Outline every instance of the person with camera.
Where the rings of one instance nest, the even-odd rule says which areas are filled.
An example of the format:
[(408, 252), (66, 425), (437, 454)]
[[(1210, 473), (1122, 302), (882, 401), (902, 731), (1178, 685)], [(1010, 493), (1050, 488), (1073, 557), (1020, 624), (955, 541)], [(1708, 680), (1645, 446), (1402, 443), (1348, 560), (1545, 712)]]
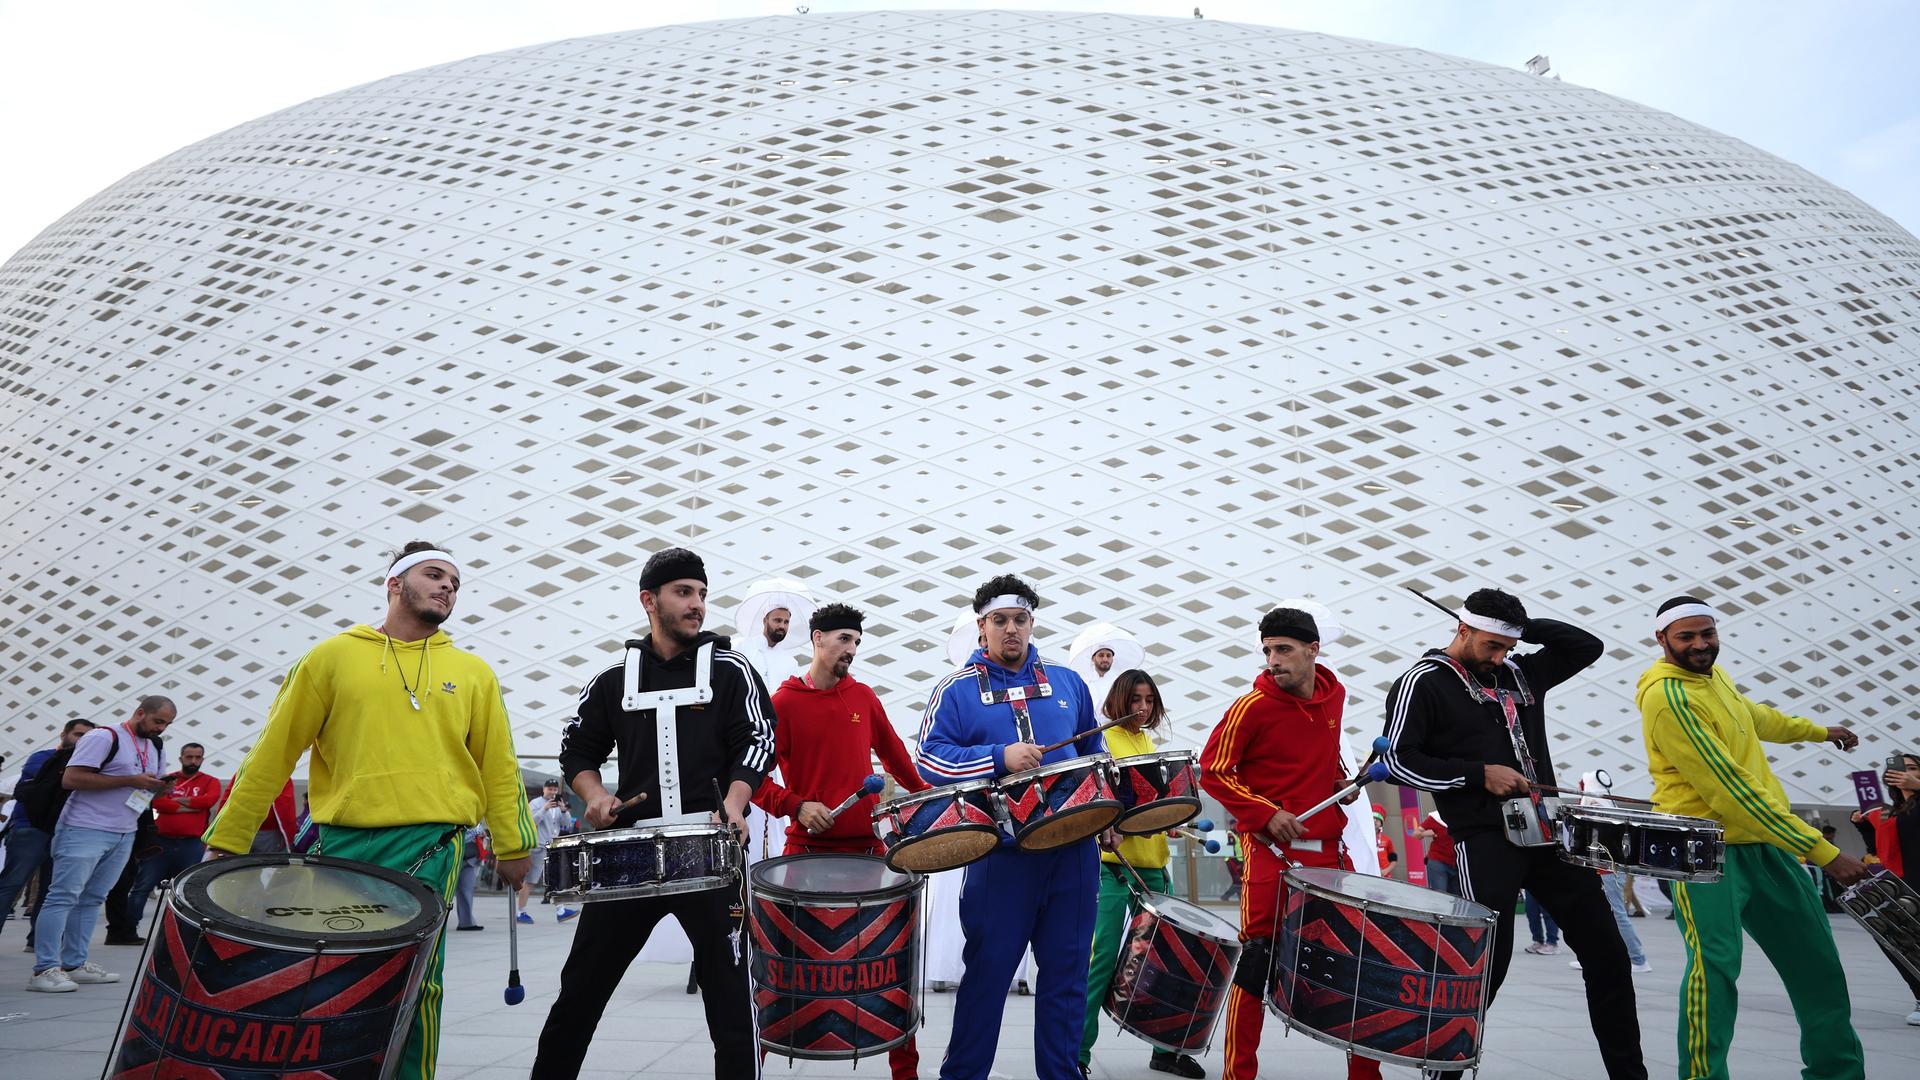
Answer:
[(53, 877), (35, 925), (35, 962), (26, 988), (39, 993), (73, 992), (81, 984), (116, 983), (121, 978), (89, 960), (89, 948), (96, 923), (108, 893), (120, 877), (132, 849), (137, 821), (157, 794), (172, 789), (160, 737), (176, 716), (175, 704), (165, 696), (151, 695), (141, 698), (126, 722), (93, 730), (79, 740), (62, 774), (61, 784), (71, 793), (59, 815), (52, 842)]
[[(1902, 752), (1889, 755), (1882, 778), (1890, 805), (1852, 814), (1855, 824), (1868, 824), (1872, 830), (1874, 851), (1887, 870), (1914, 888), (1920, 889), (1920, 755)], [(1900, 964), (1895, 964), (1915, 996), (1914, 1010), (1905, 1017), (1906, 1025), (1920, 1027), (1920, 982)]]
[[(529, 872), (517, 892), (517, 921), (530, 925), (534, 920), (525, 910), (532, 888), (544, 884), (545, 850), (555, 840), (573, 827), (574, 819), (557, 779), (549, 779), (544, 782), (542, 794), (528, 801), (528, 811), (533, 820), (537, 840)], [(578, 916), (579, 910), (562, 906), (555, 914), (557, 922), (563, 923)], [(550, 902), (543, 896), (543, 903)]]

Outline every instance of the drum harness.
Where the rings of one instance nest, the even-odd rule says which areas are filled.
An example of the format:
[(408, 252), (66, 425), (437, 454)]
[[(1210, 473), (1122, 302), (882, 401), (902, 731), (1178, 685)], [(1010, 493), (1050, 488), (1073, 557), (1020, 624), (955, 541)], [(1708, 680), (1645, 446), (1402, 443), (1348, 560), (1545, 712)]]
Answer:
[[(706, 823), (707, 815), (683, 811), (677, 740), (677, 708), (682, 705), (703, 705), (711, 702), (714, 696), (711, 683), (713, 642), (703, 643), (696, 652), (694, 685), (646, 692), (640, 689), (643, 641), (629, 638), (625, 643), (621, 708), (627, 712), (653, 711), (656, 740), (657, 773), (662, 823)], [(734, 906), (736, 926), (729, 935), (736, 964), (741, 959), (742, 933), (747, 907), (747, 874), (741, 871), (742, 897)], [(715, 801), (714, 816), (723, 816), (724, 801), (716, 778), (713, 782)], [(728, 842), (739, 848), (745, 839), (730, 832)], [(744, 854), (735, 860), (736, 872), (744, 862)]]
[[(973, 664), (980, 701), (983, 705), (1010, 704), (1019, 742), (1031, 743), (1035, 740), (1027, 701), (1032, 698), (1047, 698), (1052, 696), (1052, 688), (1046, 674), (1043, 662), (1037, 655), (1034, 660), (1034, 683), (996, 691), (992, 688), (987, 663)], [(1011, 819), (1003, 802), (997, 799), (993, 801), (994, 813), (1001, 832), (1009, 837), (1013, 835)]]
[[(1513, 675), (1518, 690), (1509, 690), (1499, 687), (1496, 673), (1494, 687), (1486, 687), (1456, 659), (1443, 652), (1426, 659), (1445, 664), (1459, 677), (1470, 699), (1477, 704), (1493, 704), (1499, 707), (1509, 739), (1529, 788), (1527, 795), (1502, 800), (1502, 819), (1508, 822), (1506, 832), (1509, 841), (1522, 848), (1551, 845), (1556, 829), (1552, 814), (1539, 791), (1535, 763), (1518, 716), (1519, 706), (1533, 706), (1536, 701), (1521, 670), (1509, 659), (1502, 664)], [(1517, 839), (1516, 820), (1524, 827), (1528, 814), (1537, 824), (1547, 844), (1524, 844)]]

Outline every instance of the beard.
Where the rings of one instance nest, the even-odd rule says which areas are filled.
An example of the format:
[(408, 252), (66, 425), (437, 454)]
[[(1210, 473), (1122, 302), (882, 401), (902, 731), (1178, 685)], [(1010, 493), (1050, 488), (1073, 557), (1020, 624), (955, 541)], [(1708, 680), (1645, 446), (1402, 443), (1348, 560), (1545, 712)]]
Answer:
[(435, 627), (440, 626), (451, 613), (451, 605), (444, 611), (437, 605), (403, 581), (402, 586), (402, 598), (409, 611), (424, 624)]
[(685, 612), (679, 616), (666, 621), (659, 629), (680, 647), (688, 646), (694, 643), (700, 635), (703, 617), (691, 617)]
[(766, 640), (769, 646), (779, 645), (787, 637), (787, 630), (783, 628), (776, 628), (774, 629), (768, 629), (765, 634)]
[(1717, 660), (1720, 648), (1716, 646), (1690, 649), (1684, 652), (1673, 653), (1672, 658), (1676, 665), (1696, 674), (1705, 674), (1711, 671)]
[(181, 770), (182, 775), (189, 776), (195, 775), (199, 771), (201, 766), (198, 764), (188, 764), (182, 763)]
[(855, 658), (851, 656), (844, 656), (834, 661), (832, 668), (836, 676), (843, 677), (848, 674)]

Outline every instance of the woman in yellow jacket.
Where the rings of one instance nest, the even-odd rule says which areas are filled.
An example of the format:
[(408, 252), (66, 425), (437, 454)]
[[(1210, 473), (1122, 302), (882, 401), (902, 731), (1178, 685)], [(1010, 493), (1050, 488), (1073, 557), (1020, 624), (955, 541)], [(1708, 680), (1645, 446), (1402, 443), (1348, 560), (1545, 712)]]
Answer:
[[(1168, 840), (1163, 833), (1118, 838), (1118, 852), (1103, 850), (1098, 907), (1087, 986), (1087, 1003), (1079, 1061), (1083, 1074), (1089, 1070), (1092, 1048), (1098, 1036), (1102, 1007), (1116, 966), (1119, 941), (1136, 908), (1120, 859), (1123, 855), (1149, 890), (1164, 894), (1170, 891)], [(1164, 721), (1164, 706), (1155, 682), (1144, 670), (1129, 669), (1116, 677), (1101, 708), (1107, 719), (1124, 719), (1124, 723), (1105, 732), (1107, 749), (1115, 759), (1152, 753), (1158, 749), (1150, 733)], [(1193, 1057), (1155, 1049), (1150, 1060), (1151, 1069), (1189, 1078), (1205, 1077), (1205, 1071)]]

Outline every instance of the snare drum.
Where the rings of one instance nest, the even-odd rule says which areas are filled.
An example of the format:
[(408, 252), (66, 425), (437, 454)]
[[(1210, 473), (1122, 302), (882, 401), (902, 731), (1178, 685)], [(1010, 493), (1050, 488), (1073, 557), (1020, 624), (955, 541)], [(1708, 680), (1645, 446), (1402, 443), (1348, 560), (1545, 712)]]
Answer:
[(1562, 804), (1557, 829), (1563, 857), (1570, 862), (1609, 871), (1619, 871), (1671, 880), (1708, 883), (1720, 880), (1724, 849), (1724, 825), (1712, 820), (1612, 806)]
[(125, 1009), (110, 1076), (228, 1080), (326, 1076), (342, 1080), (370, 1080), (390, 1074), (410, 1031), (425, 968), (443, 927), (447, 908), (429, 885), (398, 871), (339, 858), (265, 853), (202, 862), (179, 873), (164, 896)]
[(1920, 893), (1881, 866), (1866, 878), (1843, 891), (1837, 902), (1876, 939), (1888, 957), (1905, 970), (1912, 979), (1920, 980)]
[(741, 847), (726, 825), (693, 822), (681, 824), (646, 826), (573, 834), (554, 839), (545, 852), (548, 896), (568, 904), (679, 894), (724, 888), (736, 882), (743, 862)]
[(922, 876), (890, 869), (882, 859), (862, 855), (804, 854), (762, 860), (750, 868), (752, 960), (751, 969), (761, 1045), (768, 1050), (798, 1058), (853, 1059), (886, 1051), (910, 1039), (920, 1023), (921, 919)]
[(1120, 833), (1132, 835), (1149, 834), (1174, 829), (1198, 815), (1201, 809), (1193, 750), (1159, 752), (1114, 759), (1112, 763), (1112, 787), (1124, 810), (1115, 827)]
[(1115, 797), (1107, 776), (1113, 759), (1105, 752), (1070, 759), (1003, 776), (996, 785), (1017, 842), (1025, 850), (1038, 851), (1058, 848), (1095, 835), (1114, 823), (1121, 813), (1121, 802)]
[(874, 822), (884, 824), (885, 862), (896, 871), (928, 873), (957, 868), (987, 856), (1003, 839), (998, 824), (996, 797), (991, 780), (975, 780), (940, 786), (895, 798), (876, 807), (872, 815)]
[(1477, 903), (1402, 882), (1336, 869), (1295, 867), (1285, 872), (1287, 893), (1269, 1005), (1289, 1026), (1317, 1040), (1378, 1061), (1429, 1070), (1460, 1071), (1477, 1067), (1497, 915)]
[(1501, 820), (1508, 842), (1519, 847), (1550, 847), (1556, 844), (1559, 799), (1527, 795), (1503, 800), (1500, 805)]
[(1209, 1046), (1214, 1025), (1227, 998), (1242, 947), (1237, 926), (1206, 909), (1169, 896), (1140, 896), (1140, 910), (1135, 914), (1120, 945), (1120, 955), (1103, 1007), (1120, 1026), (1161, 1050), (1174, 1052), (1203, 1051)]

